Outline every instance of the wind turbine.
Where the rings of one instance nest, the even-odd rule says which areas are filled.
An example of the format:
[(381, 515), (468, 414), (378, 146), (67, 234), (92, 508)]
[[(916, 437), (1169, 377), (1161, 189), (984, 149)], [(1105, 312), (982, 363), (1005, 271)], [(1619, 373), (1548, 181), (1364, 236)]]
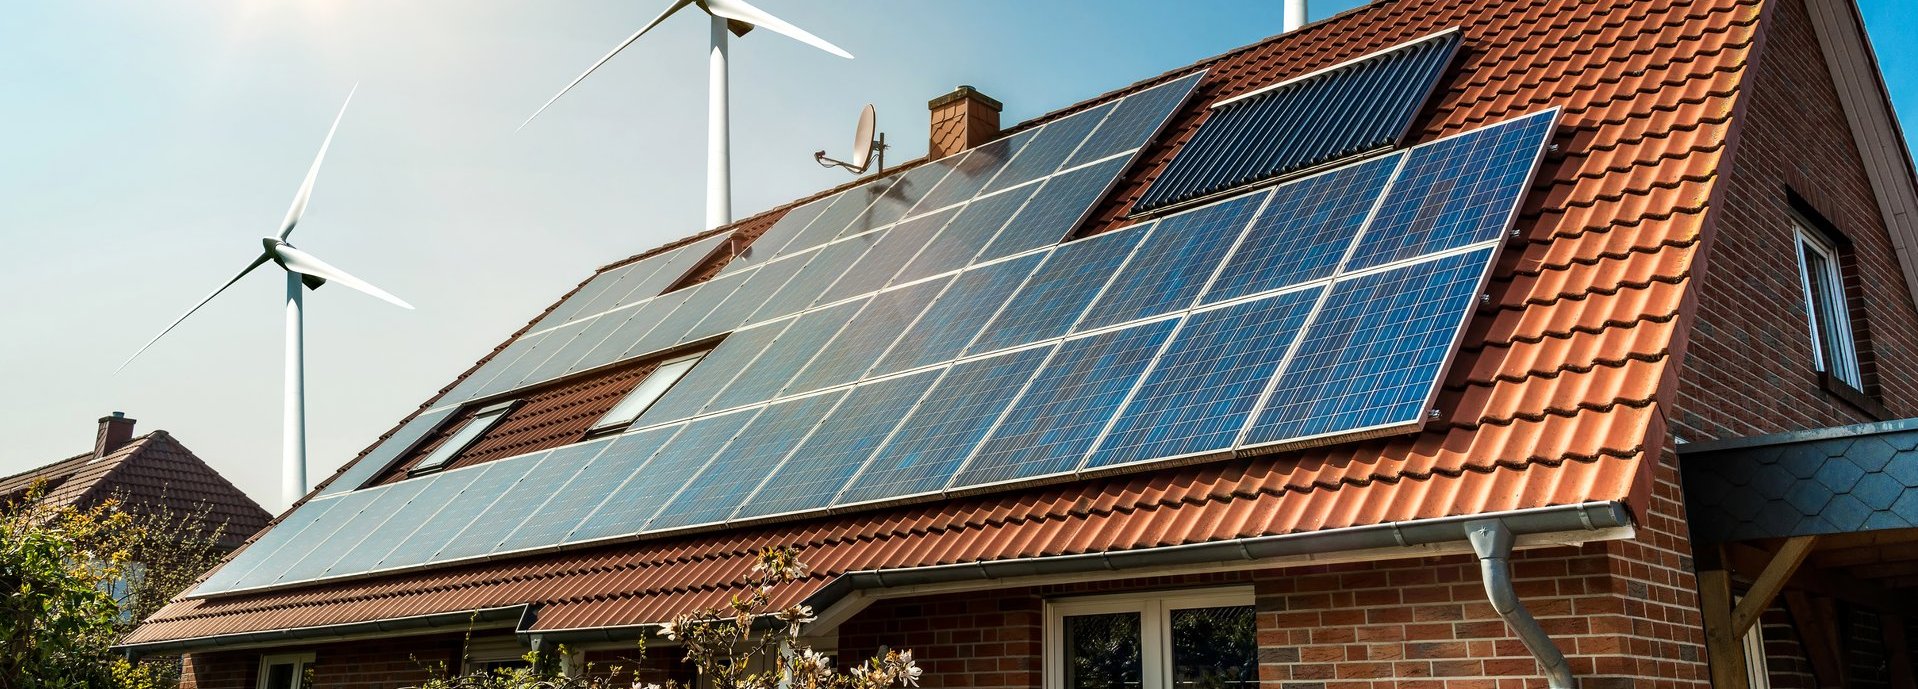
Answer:
[(728, 96), (728, 32), (741, 37), (757, 25), (841, 57), (851, 59), (852, 55), (839, 47), (776, 17), (742, 0), (675, 0), (666, 10), (614, 48), (547, 102), (521, 125), (522, 129), (552, 104), (621, 51), (673, 14), (689, 6), (696, 6), (710, 16), (708, 168), (706, 222), (708, 229), (731, 223)]
[(285, 380), (282, 491), (289, 505), (307, 492), (304, 408), (303, 341), (303, 293), (305, 289), (316, 289), (329, 281), (337, 283), (407, 309), (413, 308), (410, 304), (375, 286), (351, 275), (288, 243), (287, 239), (299, 223), (308, 203), (325, 155), (352, 96), (350, 92), (299, 189), (276, 235), (262, 238), (263, 252), (236, 275), (184, 313), (120, 365), (122, 369), (186, 319), (246, 275), (270, 261), (284, 270), (286, 279), (285, 349)]

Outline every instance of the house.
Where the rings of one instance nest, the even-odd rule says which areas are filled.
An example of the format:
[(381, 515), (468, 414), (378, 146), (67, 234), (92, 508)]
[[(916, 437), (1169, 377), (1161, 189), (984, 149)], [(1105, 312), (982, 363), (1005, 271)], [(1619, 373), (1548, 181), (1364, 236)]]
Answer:
[(273, 517), (165, 430), (133, 436), (136, 420), (115, 412), (99, 419), (93, 450), (25, 472), (0, 479), (0, 505), (24, 498), (36, 485), (41, 487), (40, 503), (46, 506), (90, 507), (108, 499), (121, 499), (131, 510), (157, 506), (179, 516), (196, 518), (199, 523), (181, 525), (206, 534), (221, 528), (220, 546), (229, 549), (237, 548), (266, 526)]
[[(1383, 0), (1003, 129), (996, 100), (967, 87), (931, 101), (929, 158), (605, 266), (460, 376), (124, 643), (127, 653), (184, 653), (189, 686), (277, 689), (307, 671), (319, 687), (397, 687), (422, 680), (428, 663), (483, 665), (565, 645), (572, 663), (620, 658), (677, 612), (726, 601), (761, 547), (794, 546), (811, 574), (776, 600), (813, 606), (812, 642), (854, 660), (885, 646), (912, 649), (935, 687), (1245, 686), (1557, 687), (1911, 686), (1914, 479), (1918, 385), (1914, 175), (1855, 5), (1842, 0)], [(653, 644), (644, 677), (686, 677)]]

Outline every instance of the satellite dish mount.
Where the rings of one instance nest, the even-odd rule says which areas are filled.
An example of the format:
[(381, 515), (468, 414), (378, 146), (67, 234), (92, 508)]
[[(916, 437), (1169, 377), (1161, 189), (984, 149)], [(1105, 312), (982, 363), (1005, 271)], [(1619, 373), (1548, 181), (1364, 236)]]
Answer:
[(839, 167), (849, 171), (856, 175), (863, 174), (871, 167), (876, 171), (884, 171), (884, 152), (887, 147), (884, 133), (876, 133), (876, 113), (873, 105), (867, 104), (862, 111), (857, 124), (854, 149), (850, 161), (842, 161), (828, 157), (825, 151), (817, 151), (814, 155), (815, 161), (824, 167)]

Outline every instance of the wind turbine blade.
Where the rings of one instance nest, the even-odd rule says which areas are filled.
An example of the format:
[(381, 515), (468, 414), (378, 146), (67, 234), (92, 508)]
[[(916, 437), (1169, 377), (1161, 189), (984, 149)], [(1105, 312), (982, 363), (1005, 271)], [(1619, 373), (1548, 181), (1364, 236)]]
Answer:
[(270, 260), (268, 255), (262, 254), (232, 278), (188, 310), (150, 340), (124, 362), (116, 369), (115, 374), (122, 370), (141, 354), (207, 303), (253, 270)]
[(522, 130), (561, 97), (624, 49), (676, 12), (690, 4), (694, 0), (676, 0), (667, 9), (639, 30), (619, 44), (597, 61), (544, 104), (515, 131)]
[(282, 230), (277, 234), (282, 241), (289, 237), (306, 209), (321, 165), (336, 131), (357, 88), (355, 84), (341, 108), (326, 136), (321, 147), (293, 201), (282, 224)]
[(320, 278), (349, 287), (406, 309), (414, 309), (412, 305), (385, 291), (337, 268), (304, 251), (283, 243), (276, 248), (277, 257), (281, 265), (294, 272)]
[(831, 43), (780, 19), (742, 0), (703, 0), (702, 5), (709, 13), (719, 17), (763, 27), (838, 56), (849, 59), (854, 58), (851, 54)]

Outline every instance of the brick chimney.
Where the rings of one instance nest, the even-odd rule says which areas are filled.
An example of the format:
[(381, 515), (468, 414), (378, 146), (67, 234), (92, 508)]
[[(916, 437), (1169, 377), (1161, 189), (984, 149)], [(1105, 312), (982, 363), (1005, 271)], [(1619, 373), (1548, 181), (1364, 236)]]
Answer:
[(980, 93), (970, 86), (961, 85), (952, 92), (929, 101), (930, 127), (929, 157), (935, 159), (966, 150), (994, 139), (1000, 135), (999, 116), (1003, 106), (999, 101)]
[(126, 445), (132, 438), (136, 420), (125, 416), (123, 412), (113, 411), (110, 416), (99, 418), (94, 453), (95, 459), (104, 457)]

